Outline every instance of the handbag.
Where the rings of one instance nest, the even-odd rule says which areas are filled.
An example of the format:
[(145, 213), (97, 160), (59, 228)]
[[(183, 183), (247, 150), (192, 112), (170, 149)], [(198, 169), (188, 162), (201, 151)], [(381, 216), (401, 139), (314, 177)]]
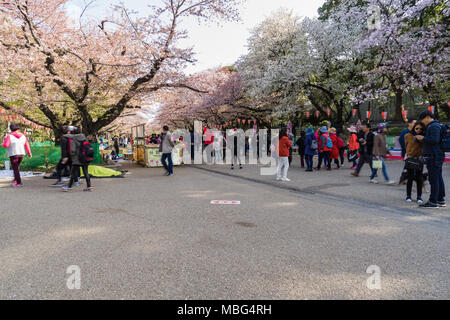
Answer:
[(383, 165), (383, 162), (380, 160), (373, 160), (372, 164), (372, 168), (375, 169), (382, 169)]
[(405, 165), (406, 169), (413, 170), (423, 170), (423, 163), (420, 159), (416, 158), (407, 158), (405, 162)]

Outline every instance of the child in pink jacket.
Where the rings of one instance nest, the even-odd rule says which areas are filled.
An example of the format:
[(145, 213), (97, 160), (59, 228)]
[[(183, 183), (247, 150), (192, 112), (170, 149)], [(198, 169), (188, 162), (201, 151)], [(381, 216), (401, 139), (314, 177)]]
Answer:
[(27, 139), (25, 135), (19, 131), (19, 126), (16, 124), (11, 124), (10, 127), (11, 133), (7, 135), (7, 136), (2, 146), (3, 147), (8, 149), (8, 154), (14, 174), (15, 179), (12, 184), (12, 187), (17, 188), (23, 187), (20, 174), (20, 165), (26, 152), (29, 158), (32, 158), (31, 150)]

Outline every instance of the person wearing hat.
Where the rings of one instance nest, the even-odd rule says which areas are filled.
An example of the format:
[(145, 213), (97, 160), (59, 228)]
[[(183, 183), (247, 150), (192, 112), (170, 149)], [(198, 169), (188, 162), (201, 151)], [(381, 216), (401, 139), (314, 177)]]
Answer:
[(305, 135), (306, 133), (305, 142), (305, 157), (306, 165), (307, 167), (306, 172), (312, 172), (313, 170), (313, 159), (317, 152), (318, 147), (317, 140), (315, 135), (314, 130), (311, 126), (306, 129)]
[(61, 187), (64, 185), (62, 181), (62, 174), (65, 169), (69, 167), (69, 172), (71, 172), (72, 163), (70, 155), (70, 144), (69, 144), (72, 134), (75, 130), (75, 126), (62, 126), (61, 128), (62, 134), (60, 143), (61, 145), (61, 158), (56, 168), (56, 172), (57, 182), (51, 185), (53, 187)]
[(318, 135), (319, 133), (318, 140), (319, 155), (318, 164), (316, 170), (320, 170), (322, 165), (322, 160), (327, 167), (327, 170), (331, 170), (331, 164), (329, 160), (329, 155), (332, 148), (332, 147), (329, 146), (328, 139), (330, 139), (328, 134), (328, 130), (327, 126), (324, 126), (319, 130)]
[(414, 138), (423, 143), (423, 155), (429, 174), (428, 179), (431, 186), (431, 194), (428, 202), (420, 205), (420, 207), (427, 208), (433, 208), (446, 207), (445, 195), (445, 186), (442, 174), (442, 170), (445, 157), (445, 153), (442, 147), (442, 131), (440, 123), (435, 119), (435, 115), (431, 111), (427, 110), (420, 114), (419, 119), (426, 127), (426, 131), (425, 135), (416, 135)]
[(351, 169), (355, 170), (357, 167), (358, 151), (360, 147), (358, 142), (357, 131), (356, 127), (355, 126), (351, 126), (351, 127), (346, 129), (350, 132), (349, 142), (349, 146), (348, 161), (353, 163)]
[[(390, 152), (387, 148), (386, 140), (387, 128), (386, 123), (382, 123), (378, 125), (378, 134), (374, 136), (373, 155), (374, 159), (382, 161), (382, 171), (388, 185), (392, 185), (396, 182), (390, 179), (387, 172), (387, 168), (384, 160), (387, 154), (390, 154)], [(377, 176), (378, 169), (372, 168), (372, 174), (370, 178), (371, 183), (377, 184), (379, 182), (375, 178), (376, 174)]]
[(329, 136), (332, 142), (332, 146), (333, 145), (330, 151), (329, 158), (330, 168), (331, 166), (331, 160), (335, 160), (334, 161), (337, 166), (337, 169), (340, 169), (339, 158), (340, 155), (338, 138), (336, 134), (337, 130), (334, 128), (330, 128), (329, 132)]

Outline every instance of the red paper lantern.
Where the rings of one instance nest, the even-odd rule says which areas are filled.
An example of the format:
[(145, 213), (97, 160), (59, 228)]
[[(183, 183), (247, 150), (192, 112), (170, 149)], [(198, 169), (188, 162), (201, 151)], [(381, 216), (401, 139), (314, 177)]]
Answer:
[(408, 117), (408, 110), (402, 110), (402, 115), (405, 122), (407, 121)]
[(382, 112), (383, 121), (386, 122), (387, 121), (388, 113), (389, 112)]
[(315, 111), (315, 117), (318, 118), (320, 117), (320, 111)]
[(429, 105), (428, 110), (434, 114), (435, 112), (435, 107), (434, 106), (430, 106)]
[(370, 119), (372, 111), (371, 113), (371, 111), (367, 111), (366, 113), (367, 119)]
[(306, 113), (306, 118), (309, 119), (311, 114), (308, 110)]
[(352, 116), (355, 117), (357, 113), (357, 109), (353, 108), (352, 111)]

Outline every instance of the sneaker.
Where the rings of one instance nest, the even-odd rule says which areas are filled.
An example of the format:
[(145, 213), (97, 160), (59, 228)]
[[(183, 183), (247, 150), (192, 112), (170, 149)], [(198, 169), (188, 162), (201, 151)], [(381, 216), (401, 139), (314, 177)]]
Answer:
[(390, 180), (385, 183), (388, 185), (392, 185), (396, 184), (396, 182), (392, 180)]
[(278, 178), (277, 176), (276, 181), (281, 181), (282, 180), (279, 176)]
[(69, 186), (65, 186), (63, 187), (62, 187), (61, 191), (64, 192), (69, 192), (73, 189), (68, 187)]
[(407, 198), (406, 201), (408, 203), (412, 203), (412, 199), (411, 198)]
[(370, 183), (374, 184), (378, 184), (378, 181), (374, 179), (372, 179), (371, 178)]
[(242, 165), (240, 165), (239, 169), (243, 169)]
[(78, 187), (82, 184), (78, 181), (76, 182), (74, 182), (73, 185), (74, 187)]
[(84, 192), (90, 192), (94, 191), (94, 188), (92, 187), (87, 188), (83, 189)]
[(291, 180), (287, 178), (282, 178), (281, 180), (285, 182), (290, 182)]
[(438, 201), (438, 206), (443, 208), (446, 207), (447, 207), (446, 202), (447, 201)]
[(171, 173), (166, 176), (171, 177), (175, 174)]
[(355, 172), (354, 172), (350, 174), (354, 176), (356, 177), (359, 177), (359, 173)]
[(419, 198), (418, 200), (417, 198), (417, 202), (420, 206), (421, 205), (425, 202), (423, 200)]
[(67, 182), (70, 181), (70, 178), (68, 177), (64, 177), (60, 180), (63, 182)]
[(440, 207), (438, 206), (440, 205), (429, 202), (427, 202), (427, 203), (419, 205), (419, 207), (424, 208), (432, 208), (436, 209)]
[(58, 181), (60, 182), (57, 182), (51, 185), (51, 187), (60, 187), (64, 186), (64, 185), (62, 181)]
[(16, 183), (12, 185), (12, 188), (23, 188), (23, 184), (18, 184)]

